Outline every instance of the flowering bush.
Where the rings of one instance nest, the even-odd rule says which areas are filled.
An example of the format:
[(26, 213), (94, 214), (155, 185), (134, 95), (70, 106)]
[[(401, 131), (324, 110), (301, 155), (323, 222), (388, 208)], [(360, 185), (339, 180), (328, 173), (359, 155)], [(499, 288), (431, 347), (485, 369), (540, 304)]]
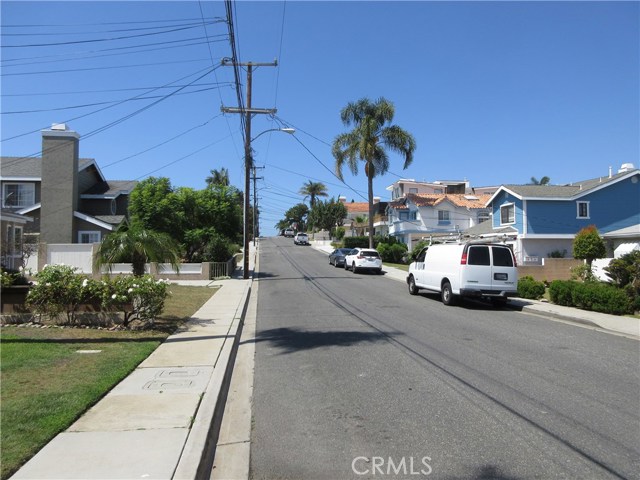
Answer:
[(44, 268), (36, 277), (37, 283), (30, 291), (27, 297), (27, 306), (35, 313), (48, 315), (53, 318), (66, 314), (66, 322), (70, 324), (78, 324), (78, 307), (83, 304), (99, 304), (101, 309), (109, 311), (122, 311), (124, 316), (123, 326), (127, 327), (134, 319), (152, 324), (155, 317), (161, 314), (168, 291), (168, 281), (157, 281), (151, 276), (136, 277), (132, 276), (120, 276), (102, 281), (98, 281), (77, 274), (75, 268), (63, 265), (51, 265)]
[(46, 314), (52, 317), (56, 317), (65, 314), (68, 323), (72, 324), (76, 323), (78, 306), (81, 304), (90, 302), (95, 295), (96, 286), (94, 281), (83, 276), (76, 274), (76, 268), (64, 265), (48, 265), (36, 275), (37, 283), (30, 291), (27, 297), (27, 306), (38, 314)]
[(26, 270), (22, 267), (18, 270), (4, 270), (4, 269), (0, 272), (1, 282), (1, 286), (4, 287), (19, 285), (29, 285), (29, 282), (26, 276), (28, 273), (30, 276), (30, 270)]
[(147, 275), (140, 277), (122, 275), (103, 283), (103, 287), (101, 300), (104, 307), (108, 309), (116, 308), (124, 313), (124, 321), (123, 326), (128, 326), (132, 320), (140, 320), (152, 324), (155, 317), (161, 314), (164, 308), (164, 303), (168, 293), (168, 281), (162, 280), (157, 281), (151, 276)]

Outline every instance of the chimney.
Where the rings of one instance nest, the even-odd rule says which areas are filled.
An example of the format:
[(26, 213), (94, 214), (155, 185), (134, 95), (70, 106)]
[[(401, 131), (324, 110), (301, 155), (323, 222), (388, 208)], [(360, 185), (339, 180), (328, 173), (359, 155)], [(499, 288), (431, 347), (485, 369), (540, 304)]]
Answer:
[(379, 197), (374, 196), (373, 199), (373, 204), (375, 204), (379, 203), (381, 198)]
[(609, 178), (612, 178), (612, 166), (609, 166)]
[(42, 131), (42, 155), (40, 241), (47, 244), (64, 243), (74, 243), (78, 240), (74, 238), (74, 214), (78, 206), (78, 178), (79, 134), (71, 130), (64, 124), (53, 124), (51, 128)]
[(338, 202), (346, 203), (346, 199), (347, 201), (346, 197), (342, 196), (339, 196), (338, 200), (340, 201)]

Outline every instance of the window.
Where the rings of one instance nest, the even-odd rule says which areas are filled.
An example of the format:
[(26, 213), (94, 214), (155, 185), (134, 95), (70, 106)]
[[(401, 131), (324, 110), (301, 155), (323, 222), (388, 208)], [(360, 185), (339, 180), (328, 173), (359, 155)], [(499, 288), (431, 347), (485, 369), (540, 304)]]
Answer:
[(416, 194), (418, 193), (418, 189), (416, 188), (409, 188), (409, 193), (412, 194)]
[(493, 260), (494, 266), (507, 267), (514, 267), (512, 254), (510, 248), (504, 247), (492, 246)]
[(31, 183), (6, 183), (3, 185), (2, 200), (2, 207), (26, 207), (35, 204), (35, 184)]
[(487, 212), (482, 212), (478, 214), (478, 224), (482, 223), (489, 220), (490, 218), (490, 214)]
[(505, 204), (500, 207), (500, 216), (502, 225), (507, 224), (515, 224), (515, 204)]
[(489, 246), (473, 246), (469, 248), (468, 255), (468, 265), (475, 265), (490, 266)]
[(78, 234), (79, 243), (87, 244), (88, 243), (100, 243), (101, 239), (101, 235), (99, 231), (80, 231)]
[(577, 204), (577, 218), (582, 219), (589, 219), (590, 217), (589, 206), (589, 202), (585, 201), (578, 201)]
[(409, 212), (407, 211), (402, 211), (400, 212), (399, 213), (399, 220), (408, 220), (409, 218)]
[(450, 222), (450, 212), (445, 210), (438, 210), (438, 223), (441, 224), (449, 224)]
[(428, 247), (422, 250), (416, 259), (416, 262), (424, 262), (426, 257), (427, 249)]

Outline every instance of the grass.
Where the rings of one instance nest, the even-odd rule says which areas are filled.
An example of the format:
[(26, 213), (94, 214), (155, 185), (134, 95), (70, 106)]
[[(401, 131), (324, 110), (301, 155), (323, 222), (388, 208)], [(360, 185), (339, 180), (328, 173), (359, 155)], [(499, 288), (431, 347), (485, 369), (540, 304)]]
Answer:
[(384, 265), (388, 265), (387, 266), (396, 268), (402, 270), (407, 271), (407, 273), (409, 269), (409, 265), (384, 262), (383, 266)]
[[(172, 294), (167, 300), (163, 314), (157, 321), (156, 330), (134, 331), (115, 331), (74, 328), (29, 328), (13, 326), (3, 327), (0, 332), (0, 371), (2, 376), (1, 442), (0, 456), (1, 464), (0, 478), (6, 479), (56, 435), (68, 427), (156, 349), (165, 338), (199, 309), (215, 291), (205, 287), (191, 287), (171, 285)], [(100, 353), (89, 354), (77, 353), (78, 350), (100, 350)]]

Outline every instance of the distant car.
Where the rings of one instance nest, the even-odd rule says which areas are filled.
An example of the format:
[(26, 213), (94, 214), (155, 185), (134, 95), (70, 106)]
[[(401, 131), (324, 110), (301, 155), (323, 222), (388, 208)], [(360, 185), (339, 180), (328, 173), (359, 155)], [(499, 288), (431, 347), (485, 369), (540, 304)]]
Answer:
[(308, 235), (305, 233), (301, 232), (297, 234), (296, 234), (294, 238), (294, 244), (299, 245), (309, 245)]
[(294, 230), (289, 228), (284, 230), (284, 236), (287, 237), (294, 237), (295, 233)]
[(340, 248), (335, 250), (329, 254), (329, 263), (337, 267), (344, 267), (345, 263), (345, 256), (353, 250), (350, 248)]
[(347, 270), (351, 269), (353, 273), (355, 273), (360, 270), (371, 270), (378, 274), (382, 274), (382, 261), (378, 252), (374, 249), (354, 248), (345, 258), (345, 269)]

